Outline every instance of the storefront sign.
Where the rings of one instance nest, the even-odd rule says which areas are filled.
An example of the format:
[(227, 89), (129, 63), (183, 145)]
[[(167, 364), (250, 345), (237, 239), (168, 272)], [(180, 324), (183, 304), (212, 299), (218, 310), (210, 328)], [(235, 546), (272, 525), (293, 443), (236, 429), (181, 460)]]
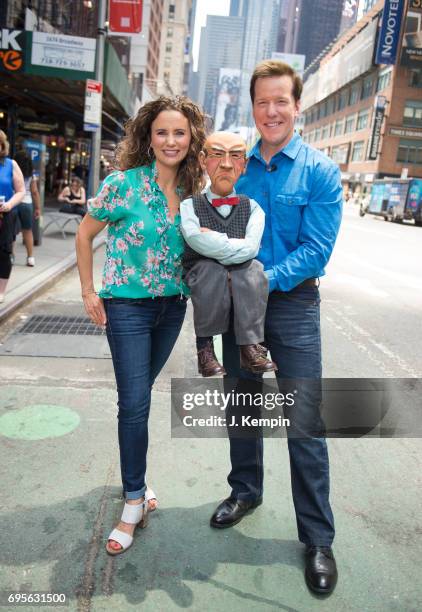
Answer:
[(422, 68), (422, 0), (409, 0), (408, 10), (407, 10), (405, 30), (403, 36), (401, 59), (401, 64), (411, 68)]
[(0, 72), (19, 72), (23, 70), (25, 57), (25, 44), (26, 40), (24, 31), (16, 30), (11, 30), (3, 28), (0, 31)]
[(41, 32), (33, 32), (32, 39), (32, 52), (31, 61), (33, 65), (50, 68), (74, 71), (93, 72), (95, 68), (95, 55), (96, 43), (95, 39), (75, 36), (71, 36)]
[(113, 35), (126, 36), (140, 33), (142, 29), (142, 22), (143, 0), (109, 0), (109, 24), (108, 35)]
[(390, 135), (399, 137), (412, 138), (417, 138), (422, 139), (422, 130), (414, 129), (410, 128), (396, 127), (392, 126), (389, 131)]
[(102, 101), (102, 93), (103, 87), (101, 82), (88, 79), (86, 82), (84, 116), (84, 131), (96, 131), (101, 125)]
[(20, 130), (28, 132), (36, 132), (45, 134), (57, 132), (60, 126), (59, 122), (55, 121), (48, 122), (24, 120), (25, 119), (18, 119), (17, 123)]
[(376, 64), (395, 64), (396, 60), (402, 20), (404, 10), (405, 0), (385, 0), (382, 19), (381, 29), (379, 35), (375, 61)]
[(375, 100), (375, 107), (373, 127), (369, 148), (368, 159), (372, 160), (376, 160), (378, 156), (379, 146), (381, 135), (381, 130), (385, 112), (386, 100), (385, 96), (377, 96)]

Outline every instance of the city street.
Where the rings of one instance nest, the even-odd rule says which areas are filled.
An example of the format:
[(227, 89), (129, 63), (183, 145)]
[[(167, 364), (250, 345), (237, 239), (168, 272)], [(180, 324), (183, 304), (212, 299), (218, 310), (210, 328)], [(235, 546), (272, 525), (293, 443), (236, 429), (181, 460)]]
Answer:
[[(228, 447), (226, 439), (172, 439), (170, 429), (170, 378), (196, 376), (191, 309), (173, 354), (155, 385), (151, 412), (148, 478), (161, 503), (145, 531), (138, 531), (131, 551), (113, 559), (105, 554), (105, 540), (121, 510), (113, 373), (104, 336), (92, 334), (78, 322), (78, 335), (66, 334), (70, 322), (60, 322), (57, 316), (83, 317), (77, 272), (73, 269), (45, 293), (16, 312), (0, 329), (0, 365), (2, 374), (0, 412), (2, 496), (1, 500), (2, 568), (0, 589), (3, 599), (9, 591), (66, 593), (70, 610), (176, 610), (182, 608), (198, 611), (242, 610), (335, 611), (418, 611), (422, 606), (420, 571), (422, 525), (419, 512), (421, 501), (421, 440), (416, 438), (376, 439), (330, 439), (329, 444), (332, 475), (332, 500), (338, 534), (334, 546), (340, 577), (335, 593), (324, 602), (309, 593), (303, 580), (302, 547), (297, 541), (285, 440), (266, 439), (264, 504), (233, 529), (215, 532), (207, 523), (216, 503), (227, 495)], [(345, 205), (343, 226), (325, 278), (321, 279), (324, 370), (325, 377), (418, 378), (422, 372), (421, 315), (422, 299), (420, 267), (422, 228), (393, 224), (371, 216), (359, 217), (357, 206)], [(17, 332), (40, 315), (50, 316), (56, 333)], [(95, 270), (99, 285), (103, 248), (95, 254)]]

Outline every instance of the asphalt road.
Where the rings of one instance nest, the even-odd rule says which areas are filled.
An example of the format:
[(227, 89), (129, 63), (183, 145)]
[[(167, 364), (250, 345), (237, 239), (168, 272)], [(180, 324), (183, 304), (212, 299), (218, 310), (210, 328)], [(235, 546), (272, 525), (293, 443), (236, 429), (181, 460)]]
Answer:
[(356, 206), (345, 204), (342, 226), (335, 249), (326, 271), (328, 275), (321, 279), (324, 374), (331, 377), (420, 377), (422, 373), (422, 275), (421, 271), (422, 249), (422, 228), (407, 223), (401, 225), (385, 221), (381, 218), (370, 215), (360, 218)]

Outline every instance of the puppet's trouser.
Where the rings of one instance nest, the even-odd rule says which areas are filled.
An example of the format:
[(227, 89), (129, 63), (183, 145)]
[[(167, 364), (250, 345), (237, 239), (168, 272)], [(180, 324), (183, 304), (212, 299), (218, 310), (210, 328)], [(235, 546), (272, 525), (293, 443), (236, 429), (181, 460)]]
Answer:
[[(321, 378), (321, 356), (319, 306), (319, 293), (317, 288), (307, 287), (293, 290), (287, 293), (271, 293), (268, 300), (265, 328), (265, 341), (271, 353), (271, 357), (278, 367), (277, 378), (286, 379), (299, 378), (310, 379), (313, 383)], [(334, 537), (334, 521), (329, 499), (329, 461), (325, 437), (297, 436), (297, 430), (292, 436), (287, 427), (293, 501), (295, 508), (299, 540), (307, 545), (330, 546)], [(229, 430), (231, 469), (228, 480), (234, 498), (252, 501), (263, 495), (263, 440), (261, 436), (243, 438), (231, 436)], [(229, 385), (230, 377), (238, 379), (240, 386), (242, 378), (258, 378), (239, 369), (239, 353), (232, 327), (223, 337), (223, 363), (228, 375), (225, 385)], [(308, 408), (310, 422), (318, 419), (319, 406), (305, 402), (301, 408)], [(228, 413), (227, 422), (231, 421)]]
[(255, 260), (248, 261), (240, 266), (224, 266), (213, 260), (204, 259), (197, 262), (187, 273), (185, 280), (190, 288), (194, 314), (194, 324), (196, 336), (202, 337), (218, 335), (226, 332), (229, 327), (230, 313), (232, 304), (228, 280), (230, 274), (231, 279), (234, 315), (234, 330), (237, 344), (254, 344), (264, 341), (264, 328), (265, 312), (268, 295), (268, 283), (261, 263)]
[(155, 379), (168, 359), (181, 329), (186, 309), (186, 299), (177, 296), (137, 299), (104, 299), (107, 318), (107, 336), (111, 351), (118, 392), (118, 430), (122, 481), (126, 499), (138, 499), (145, 494), (145, 477), (148, 440), (148, 421), (151, 399), (151, 390)]

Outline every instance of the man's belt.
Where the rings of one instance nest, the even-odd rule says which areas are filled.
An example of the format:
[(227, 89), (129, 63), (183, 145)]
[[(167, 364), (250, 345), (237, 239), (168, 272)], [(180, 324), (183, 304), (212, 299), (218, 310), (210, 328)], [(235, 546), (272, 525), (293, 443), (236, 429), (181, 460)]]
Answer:
[(306, 280), (305, 280), (294, 288), (295, 289), (305, 287), (315, 287), (319, 286), (319, 283), (317, 278), (311, 278)]
[(278, 294), (290, 293), (290, 291), (294, 291), (297, 289), (308, 287), (319, 287), (319, 279), (317, 278), (311, 278), (305, 280), (293, 288), (288, 292), (287, 292), (276, 290), (271, 293)]

